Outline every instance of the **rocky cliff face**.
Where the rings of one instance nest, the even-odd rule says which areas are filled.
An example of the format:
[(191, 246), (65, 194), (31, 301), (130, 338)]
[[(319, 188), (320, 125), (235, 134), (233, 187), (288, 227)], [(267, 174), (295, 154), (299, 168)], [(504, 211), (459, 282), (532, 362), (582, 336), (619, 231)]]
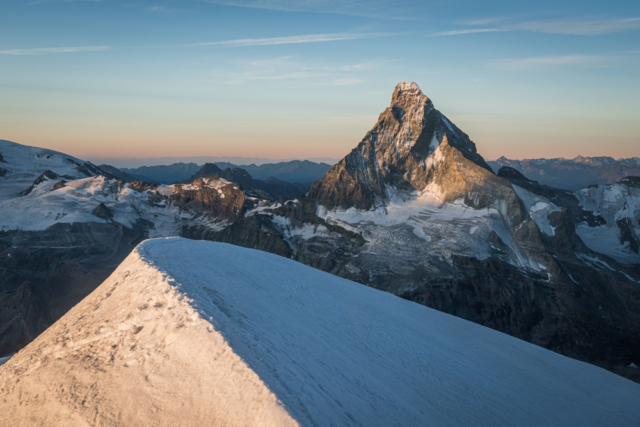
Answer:
[(148, 234), (147, 224), (141, 221), (126, 227), (117, 223), (102, 223), (92, 222), (67, 224), (59, 223), (39, 231), (7, 230), (0, 233), (0, 354), (5, 355), (15, 352), (31, 341), (90, 293), (108, 277), (111, 273)]
[(354, 150), (341, 161), (332, 167), (323, 179), (313, 185), (308, 195), (329, 210), (336, 208), (347, 209), (351, 207), (368, 210), (387, 203), (398, 194), (403, 195), (424, 190), (433, 179), (434, 169), (433, 155), (443, 142), (461, 156), (490, 172), (489, 167), (476, 150), (475, 144), (461, 131), (434, 107), (430, 99), (422, 93), (415, 83), (400, 83), (393, 93), (391, 105), (380, 116), (378, 122)]

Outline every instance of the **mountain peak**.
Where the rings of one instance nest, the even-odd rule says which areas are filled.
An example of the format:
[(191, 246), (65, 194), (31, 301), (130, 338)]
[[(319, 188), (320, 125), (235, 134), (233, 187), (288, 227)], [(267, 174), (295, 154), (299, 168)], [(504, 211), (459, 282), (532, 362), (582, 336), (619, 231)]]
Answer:
[(427, 96), (423, 94), (418, 85), (414, 82), (401, 82), (396, 87), (393, 94), (391, 106), (398, 105), (408, 104), (423, 105), (431, 102)]
[(335, 208), (346, 209), (353, 207), (357, 209), (370, 210), (386, 204), (398, 194), (409, 197), (424, 190), (433, 179), (435, 171), (435, 164), (443, 160), (438, 147), (452, 147), (464, 158), (493, 174), (490, 168), (477, 152), (475, 145), (464, 132), (459, 129), (434, 107), (430, 99), (423, 94), (416, 83), (401, 82), (397, 85), (392, 96), (392, 103), (380, 116), (376, 124), (353, 151), (334, 166), (321, 181), (316, 182), (307, 195), (315, 199), (318, 204), (330, 210)]

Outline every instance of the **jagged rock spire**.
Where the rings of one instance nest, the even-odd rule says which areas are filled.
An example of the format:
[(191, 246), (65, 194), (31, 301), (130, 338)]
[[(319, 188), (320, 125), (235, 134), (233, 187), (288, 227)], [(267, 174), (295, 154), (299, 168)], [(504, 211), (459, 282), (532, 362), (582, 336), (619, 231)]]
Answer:
[(493, 173), (482, 157), (477, 153), (475, 145), (468, 136), (454, 125), (434, 107), (432, 102), (420, 89), (416, 83), (403, 82), (397, 85), (392, 96), (391, 105), (381, 114), (377, 123), (366, 135), (357, 147), (327, 173), (323, 179), (315, 184), (308, 194), (327, 209), (344, 208), (371, 209), (390, 201), (392, 191), (403, 196), (424, 190), (433, 177), (436, 150), (443, 144), (455, 148), (462, 156), (486, 171)]

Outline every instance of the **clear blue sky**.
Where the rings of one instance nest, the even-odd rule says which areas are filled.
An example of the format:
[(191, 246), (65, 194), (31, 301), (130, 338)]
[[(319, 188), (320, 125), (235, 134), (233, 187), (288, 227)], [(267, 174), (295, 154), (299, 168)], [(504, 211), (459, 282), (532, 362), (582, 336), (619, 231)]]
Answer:
[(0, 5), (0, 138), (55, 149), (81, 157), (240, 156), (279, 158), (296, 157), (343, 157), (375, 123), (379, 113), (388, 106), (394, 86), (401, 81), (416, 81), (439, 109), (473, 138), (482, 154), (490, 159), (504, 155), (514, 158), (589, 155), (640, 156), (640, 2), (636, 1), (419, 1), (221, 1), (5, 0)]

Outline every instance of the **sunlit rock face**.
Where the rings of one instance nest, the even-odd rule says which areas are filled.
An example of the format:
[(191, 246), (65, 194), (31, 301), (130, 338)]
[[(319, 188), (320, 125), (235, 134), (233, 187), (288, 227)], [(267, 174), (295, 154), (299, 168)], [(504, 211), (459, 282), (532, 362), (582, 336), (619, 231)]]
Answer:
[(318, 203), (328, 209), (353, 207), (358, 209), (367, 210), (388, 202), (396, 195), (404, 196), (416, 191), (423, 191), (434, 178), (437, 163), (441, 160), (442, 154), (437, 151), (442, 144), (452, 147), (464, 158), (489, 171), (489, 167), (481, 156), (477, 153), (475, 145), (468, 136), (449, 121), (445, 116), (435, 109), (430, 99), (422, 93), (416, 83), (400, 83), (395, 89), (390, 106), (381, 114), (377, 123), (366, 135), (357, 147), (341, 161), (332, 167), (325, 177), (314, 185), (308, 195), (316, 199)]

